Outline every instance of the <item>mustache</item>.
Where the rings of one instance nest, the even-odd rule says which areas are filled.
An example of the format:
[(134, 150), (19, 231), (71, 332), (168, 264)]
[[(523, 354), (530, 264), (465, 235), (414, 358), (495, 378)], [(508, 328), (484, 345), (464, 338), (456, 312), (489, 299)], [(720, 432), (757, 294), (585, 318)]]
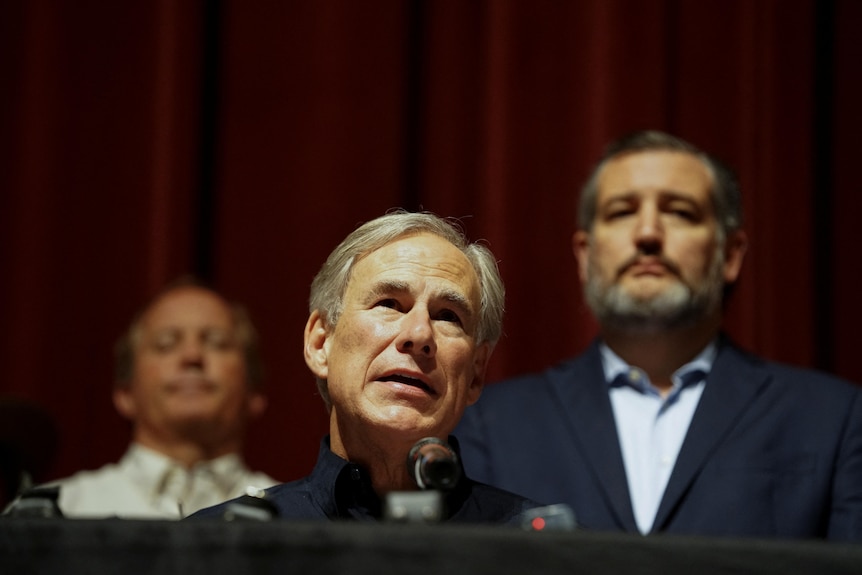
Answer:
[(648, 258), (651, 262), (655, 262), (659, 263), (671, 272), (675, 276), (680, 277), (680, 268), (676, 263), (661, 254), (651, 254), (637, 253), (625, 261), (618, 267), (617, 277), (621, 277), (625, 272), (636, 265), (643, 263), (643, 260)]

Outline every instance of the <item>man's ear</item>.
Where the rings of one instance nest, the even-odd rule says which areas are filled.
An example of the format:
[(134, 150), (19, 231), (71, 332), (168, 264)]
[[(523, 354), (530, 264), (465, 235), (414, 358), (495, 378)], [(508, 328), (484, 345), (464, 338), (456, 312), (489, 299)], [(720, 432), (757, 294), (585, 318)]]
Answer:
[(730, 233), (726, 239), (724, 251), (725, 261), (723, 269), (724, 282), (727, 284), (732, 284), (738, 279), (748, 244), (747, 234), (742, 230), (737, 230)]
[(486, 342), (482, 344), (477, 348), (474, 360), (474, 376), (469, 385), (467, 392), (467, 400), (466, 405), (471, 405), (479, 399), (485, 383), (485, 377), (487, 368), (493, 348), (492, 344)]
[(114, 388), (112, 397), (115, 408), (123, 417), (133, 422), (136, 417), (136, 403), (130, 387), (128, 383), (117, 383)]
[(583, 230), (578, 230), (573, 234), (572, 241), (572, 248), (577, 264), (579, 276), (582, 283), (586, 282), (588, 275), (590, 240), (589, 233)]
[(315, 376), (321, 379), (326, 379), (328, 376), (328, 330), (319, 312), (315, 310), (310, 315), (306, 324), (304, 335), (304, 357), (309, 368)]

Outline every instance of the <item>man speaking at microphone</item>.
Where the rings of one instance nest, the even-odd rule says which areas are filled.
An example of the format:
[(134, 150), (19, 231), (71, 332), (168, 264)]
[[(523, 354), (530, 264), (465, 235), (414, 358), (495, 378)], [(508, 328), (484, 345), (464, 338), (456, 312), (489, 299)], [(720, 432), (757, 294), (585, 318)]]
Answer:
[[(265, 490), (264, 496), (281, 519), (382, 519), (387, 494), (428, 488), (417, 476), (417, 451), (437, 446), (458, 448), (451, 434), (466, 408), (480, 397), (487, 363), (501, 332), (505, 291), (493, 255), (486, 247), (469, 242), (454, 224), (431, 214), (398, 211), (384, 215), (357, 228), (330, 255), (311, 284), (310, 313), (304, 332), (304, 355), (330, 416), (330, 433), (322, 442), (317, 463), (309, 476)], [(452, 461), (438, 469), (456, 469), (455, 476), (438, 478), (444, 489), (443, 521), (517, 523), (521, 512), (539, 506), (533, 501), (466, 478), (453, 452)], [(224, 516), (234, 501), (200, 511), (195, 517)]]

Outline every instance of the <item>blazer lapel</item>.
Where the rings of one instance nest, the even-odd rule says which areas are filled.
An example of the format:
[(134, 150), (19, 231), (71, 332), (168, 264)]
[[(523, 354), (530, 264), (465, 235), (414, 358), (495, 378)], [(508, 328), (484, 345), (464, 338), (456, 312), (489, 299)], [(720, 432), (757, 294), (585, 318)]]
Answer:
[(768, 383), (768, 375), (746, 359), (740, 351), (730, 344), (722, 341), (722, 347), (708, 376), (703, 394), (692, 420), (657, 512), (652, 531), (659, 531), (666, 527), (685, 494), (703, 466), (731, 430), (754, 399)]
[(568, 366), (554, 380), (554, 388), (566, 414), (570, 430), (586, 462), (597, 486), (619, 526), (628, 531), (637, 530), (610, 400), (597, 344), (593, 343), (583, 356)]

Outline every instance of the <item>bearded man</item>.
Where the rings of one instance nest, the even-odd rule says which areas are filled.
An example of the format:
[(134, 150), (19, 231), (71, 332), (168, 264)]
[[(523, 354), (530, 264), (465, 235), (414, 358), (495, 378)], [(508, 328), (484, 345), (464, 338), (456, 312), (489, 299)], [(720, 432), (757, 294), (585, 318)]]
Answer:
[(647, 130), (612, 143), (582, 190), (573, 248), (588, 305), (598, 320), (600, 336), (583, 354), (542, 372), (487, 386), (480, 402), (468, 409), (456, 431), (471, 477), (543, 502), (570, 504), (580, 525), (597, 530), (704, 535), (862, 540), (862, 388), (827, 375), (769, 362), (741, 350), (721, 332), (723, 304), (739, 275), (747, 244), (738, 186), (730, 171), (704, 151), (669, 134)]

